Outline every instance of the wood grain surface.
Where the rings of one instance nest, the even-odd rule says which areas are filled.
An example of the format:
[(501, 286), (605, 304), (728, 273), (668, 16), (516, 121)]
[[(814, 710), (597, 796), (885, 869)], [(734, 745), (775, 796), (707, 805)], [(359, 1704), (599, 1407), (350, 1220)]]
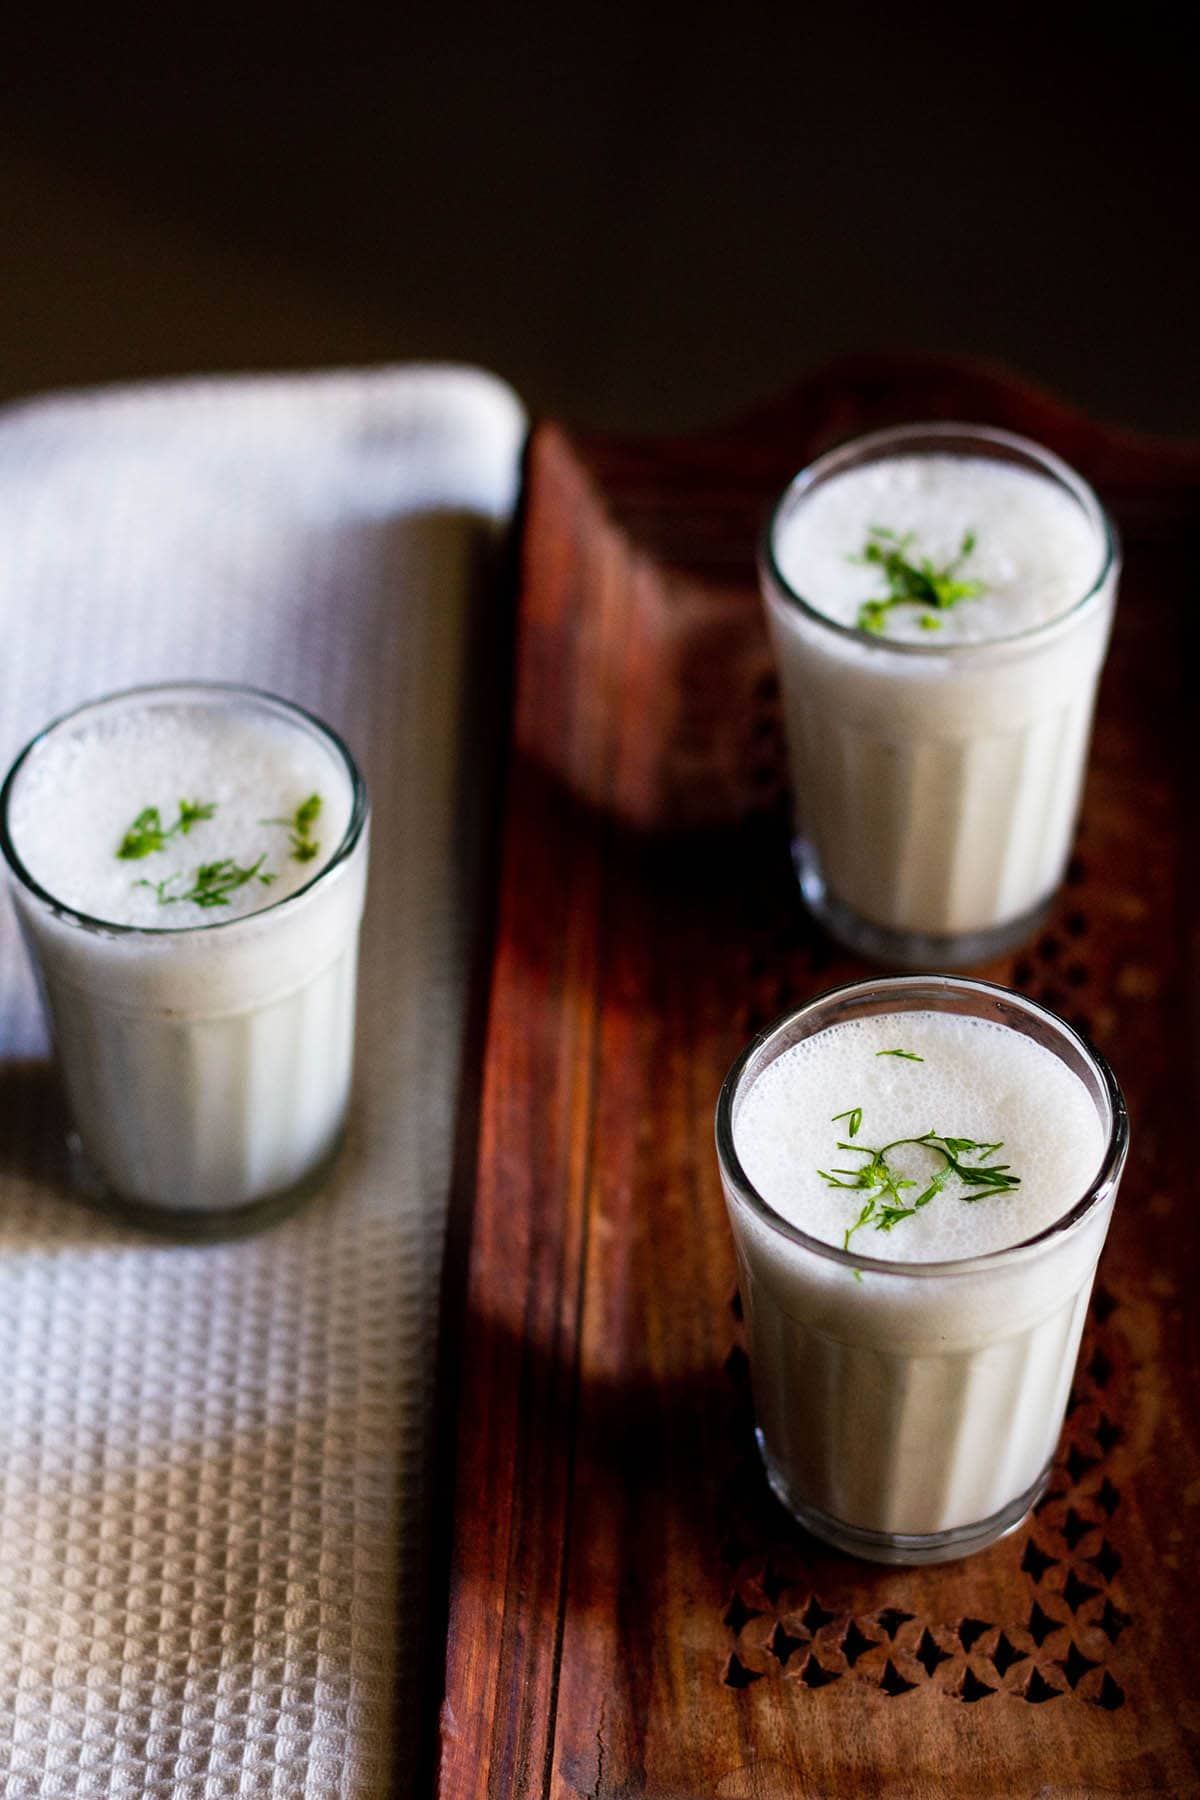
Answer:
[[(729, 431), (680, 442), (610, 443), (540, 426), (531, 448), (518, 618), (517, 685), (462, 1347), (454, 1542), (440, 1753), (440, 1796), (781, 1800), (813, 1796), (1084, 1796), (1200, 1793), (1200, 1595), (1200, 1378), (1193, 1009), (1195, 772), (1192, 739), (1200, 447), (1157, 445), (1102, 429), (1004, 375), (952, 360), (843, 363)], [(750, 1034), (778, 1012), (863, 971), (804, 915), (787, 859), (778, 705), (756, 598), (753, 545), (766, 505), (794, 469), (837, 440), (882, 423), (941, 416), (1010, 425), (1059, 450), (1096, 483), (1123, 530), (1126, 566), (1075, 859), (1050, 923), (1035, 943), (981, 972), (1045, 1000), (1087, 1031), (1113, 1063), (1131, 1104), (1133, 1149), (1097, 1289), (1054, 1479), (1032, 1522), (975, 1559), (923, 1570), (876, 1568), (827, 1551), (793, 1525), (768, 1493), (756, 1456), (732, 1255), (713, 1151), (713, 1105), (727, 1066)]]

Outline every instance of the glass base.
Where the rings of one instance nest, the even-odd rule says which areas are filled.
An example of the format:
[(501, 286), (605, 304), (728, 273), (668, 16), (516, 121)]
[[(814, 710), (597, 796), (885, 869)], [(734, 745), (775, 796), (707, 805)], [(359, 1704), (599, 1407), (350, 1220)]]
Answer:
[(155, 1203), (127, 1198), (107, 1184), (87, 1155), (77, 1132), (67, 1134), (68, 1159), (72, 1185), (77, 1196), (96, 1212), (162, 1238), (185, 1243), (209, 1243), (249, 1236), (291, 1215), (318, 1193), (342, 1151), (345, 1133), (340, 1134), (331, 1151), (293, 1185), (230, 1208), (184, 1208), (168, 1202)]
[(810, 911), (838, 942), (860, 956), (886, 966), (919, 971), (936, 969), (940, 971), (981, 964), (1015, 949), (1037, 933), (1051, 910), (1054, 894), (1020, 917), (986, 929), (947, 935), (896, 931), (861, 918), (830, 892), (812, 849), (802, 837), (795, 837), (792, 846), (793, 859), (803, 896)]
[(979, 1552), (1018, 1528), (1047, 1487), (1053, 1460), (1047, 1463), (1032, 1485), (1001, 1509), (980, 1522), (927, 1534), (886, 1533), (855, 1526), (834, 1518), (795, 1498), (769, 1455), (760, 1430), (755, 1433), (770, 1488), (784, 1507), (808, 1532), (834, 1547), (864, 1560), (893, 1565), (927, 1565), (955, 1560)]

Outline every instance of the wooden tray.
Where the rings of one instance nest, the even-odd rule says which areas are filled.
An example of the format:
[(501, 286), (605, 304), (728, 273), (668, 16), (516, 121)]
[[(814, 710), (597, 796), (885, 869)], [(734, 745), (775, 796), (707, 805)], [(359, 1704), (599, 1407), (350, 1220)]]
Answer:
[[(1196, 1539), (1200, 1528), (1200, 1440), (1189, 941), (1193, 918), (1190, 620), (1200, 516), (1200, 449), (1123, 437), (1000, 375), (961, 362), (871, 360), (839, 365), (733, 430), (679, 442), (620, 444), (540, 427), (531, 448), (521, 579), (516, 700), (463, 1332), (456, 1506), (440, 1761), (442, 1800), (471, 1796), (708, 1797), (1182, 1794), (1200, 1792)], [(769, 1495), (755, 1454), (730, 1242), (712, 1148), (713, 1102), (731, 1057), (768, 1017), (862, 968), (823, 938), (801, 910), (787, 859), (777, 704), (755, 593), (752, 550), (766, 503), (792, 470), (838, 439), (886, 422), (935, 416), (1006, 424), (1055, 447), (1096, 483), (1123, 530), (1127, 569), (1102, 696), (1078, 852), (1051, 924), (1036, 943), (982, 971), (1047, 1001), (1095, 1037), (1125, 1085), (1134, 1123), (1131, 1161), (1099, 1279), (1055, 1478), (1032, 1523), (976, 1559), (922, 1571), (876, 1568), (829, 1552), (795, 1528)]]

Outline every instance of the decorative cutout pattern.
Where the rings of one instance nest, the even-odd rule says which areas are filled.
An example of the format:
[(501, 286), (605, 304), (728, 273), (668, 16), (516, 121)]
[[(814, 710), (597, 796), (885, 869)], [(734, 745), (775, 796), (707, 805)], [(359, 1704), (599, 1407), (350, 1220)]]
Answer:
[(1062, 1697), (1063, 1690), (1051, 1685), (1035, 1668), (1030, 1675), (1028, 1682), (1022, 1693), (1023, 1698), (1033, 1704), (1039, 1704)]
[(833, 1620), (837, 1615), (821, 1606), (815, 1595), (810, 1600), (802, 1616), (801, 1623), (810, 1634), (814, 1635), (826, 1624)]
[(782, 1666), (786, 1665), (792, 1653), (807, 1641), (804, 1637), (791, 1634), (781, 1621), (776, 1626), (769, 1643), (770, 1650)]
[(1050, 1635), (1064, 1628), (1062, 1621), (1055, 1619), (1044, 1612), (1039, 1603), (1035, 1599), (1026, 1629), (1033, 1640), (1036, 1647), (1040, 1650)]
[(915, 1652), (916, 1659), (924, 1668), (927, 1676), (932, 1676), (938, 1666), (943, 1662), (951, 1660), (953, 1653), (941, 1649), (926, 1626)]
[(998, 1675), (1003, 1678), (1010, 1668), (1028, 1659), (1028, 1653), (1015, 1647), (1010, 1641), (1005, 1632), (1001, 1631), (991, 1655), (991, 1659)]
[(817, 1688), (825, 1686), (841, 1678), (841, 1671), (827, 1668), (819, 1662), (815, 1656), (810, 1654), (802, 1671), (801, 1678), (808, 1687)]
[(878, 1646), (880, 1640), (866, 1637), (855, 1620), (851, 1619), (840, 1645), (841, 1650), (849, 1667), (853, 1668), (861, 1655)]
[(1058, 1566), (1058, 1559), (1050, 1556), (1040, 1549), (1034, 1539), (1030, 1538), (1027, 1543), (1021, 1566), (1023, 1572), (1028, 1574), (1035, 1582), (1039, 1582), (1049, 1569)]
[(889, 1658), (878, 1686), (891, 1697), (896, 1698), (914, 1689), (917, 1684), (904, 1678), (897, 1670), (893, 1661)]
[(752, 1619), (761, 1615), (761, 1610), (747, 1606), (739, 1593), (735, 1591), (724, 1615), (723, 1622), (735, 1635), (739, 1634), (745, 1625)]
[(762, 1678), (764, 1671), (748, 1668), (734, 1652), (730, 1654), (723, 1678), (728, 1687), (736, 1689), (745, 1689)]

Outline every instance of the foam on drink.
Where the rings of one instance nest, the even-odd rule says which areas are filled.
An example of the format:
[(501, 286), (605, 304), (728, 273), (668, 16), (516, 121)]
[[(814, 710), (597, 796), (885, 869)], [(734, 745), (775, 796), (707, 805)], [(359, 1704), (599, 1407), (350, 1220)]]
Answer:
[(862, 601), (887, 595), (877, 569), (857, 561), (872, 532), (881, 527), (913, 538), (907, 554), (941, 568), (956, 559), (968, 532), (976, 541), (962, 571), (984, 587), (979, 597), (961, 601), (939, 615), (936, 635), (922, 625), (918, 606), (898, 606), (889, 614), (885, 638), (936, 647), (946, 643), (994, 641), (1023, 632), (1061, 616), (1083, 598), (1100, 574), (1100, 552), (1093, 525), (1069, 493), (1027, 469), (981, 456), (897, 455), (853, 467), (815, 486), (802, 505), (779, 522), (773, 546), (784, 579), (815, 608), (840, 624), (854, 626)]
[[(798, 1042), (767, 1067), (748, 1090), (735, 1119), (735, 1144), (746, 1174), (761, 1196), (786, 1219), (824, 1241), (840, 1246), (865, 1197), (861, 1191), (831, 1188), (817, 1170), (865, 1165), (866, 1157), (836, 1150), (837, 1141), (849, 1142), (847, 1121), (833, 1116), (859, 1106), (863, 1115), (854, 1143), (876, 1147), (929, 1132), (1004, 1146), (990, 1161), (1009, 1164), (1021, 1185), (968, 1203), (954, 1197), (967, 1190), (955, 1181), (918, 1212), (883, 1233), (869, 1223), (854, 1235), (853, 1250), (864, 1255), (898, 1261), (940, 1261), (971, 1257), (1021, 1242), (1051, 1225), (1081, 1197), (1099, 1168), (1106, 1142), (1094, 1104), (1079, 1078), (1043, 1045), (998, 1022), (947, 1013), (911, 1012), (843, 1021)], [(916, 1178), (927, 1180), (945, 1165), (934, 1151), (900, 1151)], [(880, 1053), (898, 1047), (924, 1059), (919, 1062)]]
[[(54, 898), (93, 917), (128, 926), (175, 930), (231, 920), (276, 904), (313, 880), (337, 849), (349, 820), (352, 792), (345, 772), (322, 741), (272, 712), (223, 704), (151, 702), (136, 710), (84, 715), (77, 724), (54, 732), (32, 752), (20, 774), (10, 804), (9, 829), (16, 851), (35, 880)], [(157, 807), (163, 826), (169, 828), (184, 801), (212, 804), (214, 815), (171, 837), (162, 848), (133, 860), (116, 854), (132, 822), (149, 806)], [(260, 863), (256, 876), (228, 892), (220, 905), (202, 907), (184, 898), (199, 867), (226, 857), (244, 869)], [(286, 823), (313, 793), (322, 801), (310, 835), (316, 852), (298, 857)]]

